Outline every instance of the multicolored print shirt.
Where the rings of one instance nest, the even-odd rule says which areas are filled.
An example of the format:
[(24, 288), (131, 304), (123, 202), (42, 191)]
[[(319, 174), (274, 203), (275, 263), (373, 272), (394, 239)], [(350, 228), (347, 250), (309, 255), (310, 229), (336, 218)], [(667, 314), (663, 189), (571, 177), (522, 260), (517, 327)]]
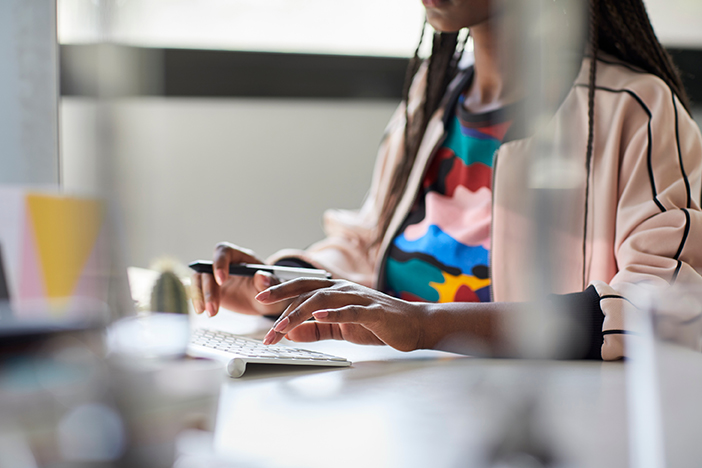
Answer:
[(492, 192), (492, 171), (493, 155), (502, 143), (511, 125), (512, 106), (483, 114), (471, 114), (463, 106), (465, 96), (461, 95), (457, 102), (455, 114), (450, 121), (445, 141), (434, 153), (415, 204), (390, 246), (385, 266), (387, 293), (406, 300), (434, 302), (487, 302), (491, 301), (489, 263)]

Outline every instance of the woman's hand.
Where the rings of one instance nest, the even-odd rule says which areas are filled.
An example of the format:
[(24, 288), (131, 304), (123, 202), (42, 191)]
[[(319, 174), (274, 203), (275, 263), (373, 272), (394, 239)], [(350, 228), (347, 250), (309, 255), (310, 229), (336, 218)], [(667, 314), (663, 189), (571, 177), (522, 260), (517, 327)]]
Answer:
[(230, 276), (228, 272), (230, 264), (246, 263), (263, 264), (252, 251), (237, 246), (229, 243), (221, 243), (216, 246), (213, 261), (213, 268), (214, 274), (195, 273), (192, 278), (193, 305), (197, 314), (205, 312), (211, 317), (217, 314), (220, 306), (240, 313), (252, 315), (278, 315), (287, 307), (287, 302), (280, 302), (270, 305), (265, 305), (253, 299), (258, 293), (280, 282), (275, 277), (267, 273), (259, 271), (252, 277)]
[[(269, 306), (283, 303), (288, 304), (287, 308), (263, 340), (265, 344), (273, 344), (278, 342), (286, 335), (293, 341), (307, 342), (328, 339), (345, 340), (360, 344), (386, 344), (402, 351), (409, 351), (423, 347), (422, 340), (425, 331), (427, 310), (425, 304), (409, 302), (394, 298), (378, 291), (348, 281), (300, 278), (269, 288), (255, 297), (262, 304)], [(317, 322), (304, 322), (311, 317), (315, 318)]]

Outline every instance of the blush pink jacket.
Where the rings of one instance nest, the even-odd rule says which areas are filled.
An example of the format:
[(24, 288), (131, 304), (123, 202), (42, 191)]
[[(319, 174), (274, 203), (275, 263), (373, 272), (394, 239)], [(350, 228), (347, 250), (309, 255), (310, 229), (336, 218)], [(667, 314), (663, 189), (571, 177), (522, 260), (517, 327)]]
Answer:
[[(548, 140), (561, 158), (560, 171), (539, 173), (532, 152), (535, 136), (503, 144), (494, 156), (491, 273), (494, 301), (533, 301), (535, 269), (534, 240), (539, 230), (534, 221), (534, 187), (560, 188), (569, 209), (550, 215), (555, 227), (549, 236), (554, 277), (551, 292), (561, 294), (582, 292), (591, 285), (596, 291), (602, 323), (601, 358), (609, 360), (624, 357), (625, 316), (642, 312), (646, 306), (645, 286), (666, 289), (675, 283), (692, 285), (702, 290), (702, 212), (699, 207), (702, 190), (702, 139), (699, 128), (663, 80), (606, 56), (598, 62), (595, 99), (594, 149), (588, 174), (585, 167), (588, 130), (588, 84), (589, 58), (585, 58), (574, 85), (540, 136)], [(373, 244), (380, 221), (380, 211), (393, 170), (403, 156), (404, 103), (391, 119), (381, 144), (369, 193), (360, 211), (329, 210), (324, 219), (326, 238), (305, 250), (282, 250), (268, 260), (273, 262), (286, 257), (300, 258), (339, 277), (377, 288), (382, 282), (384, 260), (387, 248), (412, 206), (431, 157), (444, 138), (443, 109), (438, 110), (429, 122), (404, 194), (380, 245)], [(681, 335), (686, 344), (699, 350), (702, 321), (687, 311), (675, 319), (684, 326)], [(425, 74), (420, 70), (413, 84), (408, 104), (410, 115), (416, 108), (423, 92)]]

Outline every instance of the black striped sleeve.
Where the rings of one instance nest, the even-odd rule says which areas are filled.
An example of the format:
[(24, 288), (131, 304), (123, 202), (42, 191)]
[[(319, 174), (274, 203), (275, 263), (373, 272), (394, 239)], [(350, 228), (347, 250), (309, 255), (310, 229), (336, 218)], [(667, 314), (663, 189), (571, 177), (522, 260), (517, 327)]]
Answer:
[[(585, 290), (581, 292), (562, 295), (552, 295), (551, 299), (555, 304), (558, 310), (568, 313), (577, 326), (573, 327), (580, 333), (585, 332), (586, 344), (578, 349), (575, 349), (566, 357), (570, 359), (581, 359), (600, 360), (603, 341), (602, 327), (604, 320), (604, 315), (600, 305), (600, 298), (594, 286), (590, 286)], [(582, 342), (581, 337), (574, 337), (573, 342)]]

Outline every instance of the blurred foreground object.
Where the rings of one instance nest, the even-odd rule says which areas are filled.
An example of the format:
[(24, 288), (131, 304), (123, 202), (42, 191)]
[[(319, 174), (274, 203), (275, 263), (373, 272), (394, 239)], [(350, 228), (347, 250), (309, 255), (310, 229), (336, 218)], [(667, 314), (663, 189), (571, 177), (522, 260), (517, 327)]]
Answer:
[(0, 141), (2, 145), (0, 152), (0, 184), (47, 184), (57, 188), (61, 180), (58, 145), (58, 126), (59, 79), (56, 0), (3, 0), (0, 4), (0, 104)]
[(111, 264), (108, 248), (109, 239), (105, 221), (105, 210), (103, 202), (95, 198), (75, 197), (59, 194), (52, 190), (30, 190), (17, 186), (0, 186), (0, 244), (3, 254), (3, 265), (10, 307), (15, 320), (90, 322), (92, 324), (104, 324), (109, 320), (108, 291)]
[(106, 359), (101, 333), (95, 331), (57, 333), (26, 339), (12, 347), (4, 345), (0, 351), (0, 466), (14, 468), (40, 466), (170, 467), (174, 462), (176, 438), (181, 431), (188, 429), (212, 430), (222, 374), (221, 365), (202, 360), (167, 359), (111, 352)]
[(190, 333), (188, 316), (180, 314), (154, 313), (141, 313), (140, 315), (121, 319), (110, 326), (107, 332), (107, 344), (108, 352), (113, 358), (126, 360), (139, 359), (143, 360), (164, 359), (170, 359), (184, 356)]
[(680, 456), (673, 448), (681, 442), (672, 440), (670, 434), (679, 430), (680, 419), (666, 410), (674, 407), (673, 402), (681, 398), (680, 389), (686, 387), (689, 360), (685, 348), (700, 352), (702, 348), (702, 289), (682, 283), (675, 283), (668, 288), (649, 288), (641, 287), (635, 301), (623, 303), (624, 313), (624, 324), (620, 338), (624, 340), (627, 358), (626, 367), (627, 399), (629, 414), (629, 432), (631, 468), (658, 468), (668, 466), (681, 466), (675, 459)]

